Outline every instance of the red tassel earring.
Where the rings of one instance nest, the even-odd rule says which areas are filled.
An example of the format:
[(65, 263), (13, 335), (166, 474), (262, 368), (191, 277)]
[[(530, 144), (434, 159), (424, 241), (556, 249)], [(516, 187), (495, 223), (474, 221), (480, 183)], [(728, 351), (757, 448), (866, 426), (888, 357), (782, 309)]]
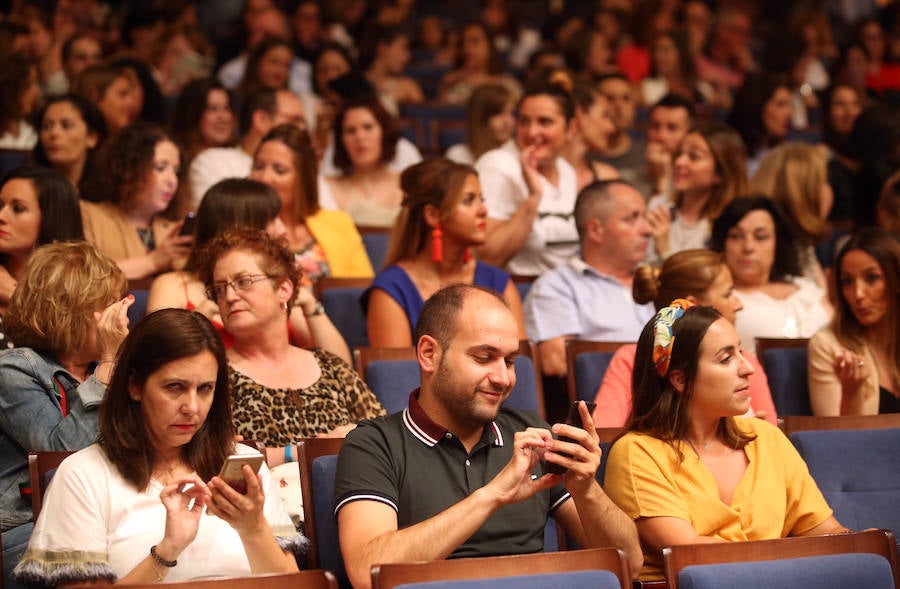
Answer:
[(464, 252), (464, 263), (465, 263), (469, 262), (472, 258), (472, 256), (471, 252), (469, 248), (466, 248)]
[(443, 250), (442, 231), (440, 223), (436, 223), (432, 230), (431, 239), (432, 237), (432, 260), (439, 263), (443, 261)]

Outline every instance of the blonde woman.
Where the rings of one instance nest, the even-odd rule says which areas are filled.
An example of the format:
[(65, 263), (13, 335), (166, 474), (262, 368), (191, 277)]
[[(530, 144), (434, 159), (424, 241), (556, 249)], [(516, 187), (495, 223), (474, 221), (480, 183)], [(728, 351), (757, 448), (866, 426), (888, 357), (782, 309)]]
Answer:
[(825, 277), (814, 251), (814, 245), (829, 236), (831, 232), (827, 219), (834, 201), (834, 194), (828, 181), (825, 153), (822, 149), (807, 143), (783, 143), (774, 148), (765, 156), (750, 183), (750, 192), (766, 195), (773, 199), (785, 214), (785, 219), (799, 246), (803, 275), (815, 280), (820, 287), (825, 287)]

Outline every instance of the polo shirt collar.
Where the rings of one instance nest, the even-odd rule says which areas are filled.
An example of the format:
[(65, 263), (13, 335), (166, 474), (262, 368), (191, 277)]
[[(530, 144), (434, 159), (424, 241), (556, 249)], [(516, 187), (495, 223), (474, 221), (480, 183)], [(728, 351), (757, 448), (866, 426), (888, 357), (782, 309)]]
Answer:
[(569, 260), (569, 264), (578, 274), (582, 275), (586, 273), (591, 274), (599, 278), (608, 282), (612, 282), (616, 284), (624, 287), (624, 284), (618, 279), (612, 275), (603, 273), (588, 264), (579, 256), (574, 256)]
[[(408, 405), (403, 411), (402, 415), (403, 423), (410, 433), (427, 446), (433, 447), (444, 437), (452, 433), (448, 429), (433, 421), (426, 413), (418, 402), (419, 388), (411, 392)], [(502, 432), (494, 420), (485, 426), (485, 430), (482, 440), (500, 448), (504, 445)]]

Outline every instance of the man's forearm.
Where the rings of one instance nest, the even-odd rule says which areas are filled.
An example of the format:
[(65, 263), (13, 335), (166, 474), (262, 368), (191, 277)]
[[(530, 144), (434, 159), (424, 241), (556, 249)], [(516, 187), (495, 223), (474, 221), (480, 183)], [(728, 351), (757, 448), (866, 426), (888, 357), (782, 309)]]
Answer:
[(637, 575), (643, 563), (642, 553), (635, 524), (619, 507), (615, 505), (598, 484), (594, 484), (586, 493), (573, 497), (583, 529), (588, 548), (613, 546), (626, 552), (633, 576)]
[[(499, 508), (500, 504), (485, 488), (481, 488), (465, 499), (434, 516), (410, 527), (390, 531), (373, 538), (358, 550), (353, 551), (342, 548), (351, 582), (356, 589), (368, 589), (371, 583), (370, 570), (373, 565), (400, 562), (431, 561), (445, 558), (476, 532), (490, 516)], [(345, 557), (355, 552), (356, 556), (349, 559)], [(342, 516), (351, 503), (340, 512)]]

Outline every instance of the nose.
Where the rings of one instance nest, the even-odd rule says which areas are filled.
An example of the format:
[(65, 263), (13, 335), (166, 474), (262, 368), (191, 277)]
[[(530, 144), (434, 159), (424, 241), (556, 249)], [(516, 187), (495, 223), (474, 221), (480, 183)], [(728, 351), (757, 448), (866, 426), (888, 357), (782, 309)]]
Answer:
[(183, 398), (181, 410), (183, 414), (191, 415), (195, 414), (198, 410), (199, 405), (198, 400), (198, 395), (195, 388), (189, 391)]
[(732, 307), (734, 312), (738, 312), (743, 309), (743, 305), (740, 299), (733, 293), (730, 298), (731, 298)]
[(862, 280), (855, 280), (853, 287), (853, 293), (854, 297), (857, 301), (861, 300), (864, 296), (865, 292), (865, 286)]
[(516, 380), (514, 365), (507, 366), (506, 362), (504, 358), (498, 358), (494, 365), (493, 369), (488, 377), (490, 382), (495, 388), (505, 390), (510, 388), (515, 384)]
[(740, 360), (739, 375), (743, 377), (749, 376), (755, 373), (755, 370), (753, 366), (746, 358), (742, 352), (740, 355)]

